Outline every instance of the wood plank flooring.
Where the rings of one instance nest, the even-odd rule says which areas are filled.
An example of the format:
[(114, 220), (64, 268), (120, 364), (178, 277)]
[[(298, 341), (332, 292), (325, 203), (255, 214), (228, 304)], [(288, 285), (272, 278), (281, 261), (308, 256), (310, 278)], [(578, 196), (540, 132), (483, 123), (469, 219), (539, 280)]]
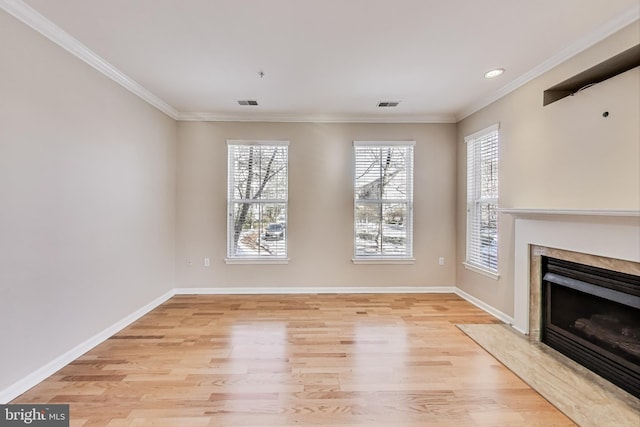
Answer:
[(570, 426), (575, 424), (454, 326), (463, 323), (498, 323), (495, 319), (453, 294), (347, 295), (325, 294), (321, 295), (176, 296), (18, 398), (11, 403), (70, 403), (71, 426), (293, 426), (316, 425), (370, 426)]

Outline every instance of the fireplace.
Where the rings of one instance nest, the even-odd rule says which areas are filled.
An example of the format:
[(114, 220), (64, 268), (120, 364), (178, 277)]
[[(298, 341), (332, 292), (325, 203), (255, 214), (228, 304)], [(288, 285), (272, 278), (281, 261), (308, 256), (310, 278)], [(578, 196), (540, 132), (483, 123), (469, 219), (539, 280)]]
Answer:
[(541, 288), (540, 299), (541, 316), (540, 321), (540, 339), (544, 343), (564, 354), (635, 396), (640, 398), (640, 276), (542, 255), (540, 261)]
[[(501, 209), (503, 226), (508, 228), (512, 220), (514, 261), (513, 271), (514, 289), (514, 306), (512, 325), (514, 329), (529, 336), (529, 340), (537, 346), (541, 344), (542, 313), (542, 258), (548, 257), (636, 276), (640, 277), (640, 210), (590, 210), (518, 209)], [(589, 376), (589, 382), (601, 388), (603, 394), (618, 402), (624, 402), (637, 410), (638, 399), (620, 387), (594, 374)], [(543, 343), (542, 348), (547, 347), (550, 357), (561, 356)], [(571, 402), (573, 398), (579, 399), (578, 393), (572, 397), (563, 396)], [(577, 373), (582, 370), (574, 370), (569, 362), (570, 371)], [(580, 306), (580, 302), (570, 306)], [(590, 318), (583, 316), (578, 318)]]

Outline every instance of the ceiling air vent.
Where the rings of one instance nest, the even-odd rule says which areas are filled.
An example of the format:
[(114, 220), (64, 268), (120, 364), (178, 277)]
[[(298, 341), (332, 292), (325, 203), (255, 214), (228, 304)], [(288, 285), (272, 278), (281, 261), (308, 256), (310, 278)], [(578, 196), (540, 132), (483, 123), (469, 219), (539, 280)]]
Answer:
[(397, 107), (399, 103), (399, 101), (386, 101), (382, 102), (378, 102), (377, 107)]
[(257, 106), (258, 104), (259, 103), (255, 100), (237, 100), (238, 104), (242, 106)]

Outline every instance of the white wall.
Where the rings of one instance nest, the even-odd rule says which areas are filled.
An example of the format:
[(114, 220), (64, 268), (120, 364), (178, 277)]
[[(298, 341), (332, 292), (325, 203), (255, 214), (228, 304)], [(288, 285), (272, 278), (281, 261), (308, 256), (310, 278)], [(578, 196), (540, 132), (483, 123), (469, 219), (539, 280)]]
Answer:
[(0, 13), (0, 391), (170, 290), (174, 285), (175, 215), (175, 157), (176, 123), (169, 118), (4, 12)]
[[(496, 281), (465, 269), (462, 264), (465, 258), (466, 216), (466, 151), (464, 137), (495, 123), (500, 123), (500, 178), (499, 205), (504, 208), (539, 208), (603, 210), (640, 210), (640, 69), (636, 68), (587, 89), (575, 95), (543, 107), (542, 102), (544, 90), (621, 52), (640, 42), (640, 23), (636, 22), (458, 123), (457, 146), (457, 284), (463, 290), (508, 315), (513, 315), (514, 285), (514, 220), (509, 214), (499, 214), (499, 267), (500, 279)], [(610, 112), (606, 119), (602, 115), (604, 111)]]
[[(453, 259), (455, 252), (455, 124), (371, 124), (247, 123), (179, 122), (178, 130), (177, 288), (302, 287), (389, 286), (451, 286), (455, 284)], [(289, 141), (289, 174), (288, 249), (291, 262), (287, 265), (228, 265), (223, 262), (226, 255), (226, 231), (227, 139), (265, 139)], [(354, 265), (351, 260), (353, 256), (353, 203), (352, 140), (415, 140), (414, 239), (415, 265)], [(203, 267), (203, 257), (211, 257), (211, 267)], [(438, 256), (446, 257), (446, 266), (438, 266)], [(194, 260), (191, 268), (186, 265), (186, 259)]]

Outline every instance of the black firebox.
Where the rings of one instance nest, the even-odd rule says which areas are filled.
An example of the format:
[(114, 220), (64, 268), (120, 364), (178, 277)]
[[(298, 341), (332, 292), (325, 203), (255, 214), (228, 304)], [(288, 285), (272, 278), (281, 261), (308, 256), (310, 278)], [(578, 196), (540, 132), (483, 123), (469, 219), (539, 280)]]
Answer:
[(637, 397), (640, 397), (640, 276), (623, 273), (548, 257), (542, 257), (542, 312), (541, 341)]

